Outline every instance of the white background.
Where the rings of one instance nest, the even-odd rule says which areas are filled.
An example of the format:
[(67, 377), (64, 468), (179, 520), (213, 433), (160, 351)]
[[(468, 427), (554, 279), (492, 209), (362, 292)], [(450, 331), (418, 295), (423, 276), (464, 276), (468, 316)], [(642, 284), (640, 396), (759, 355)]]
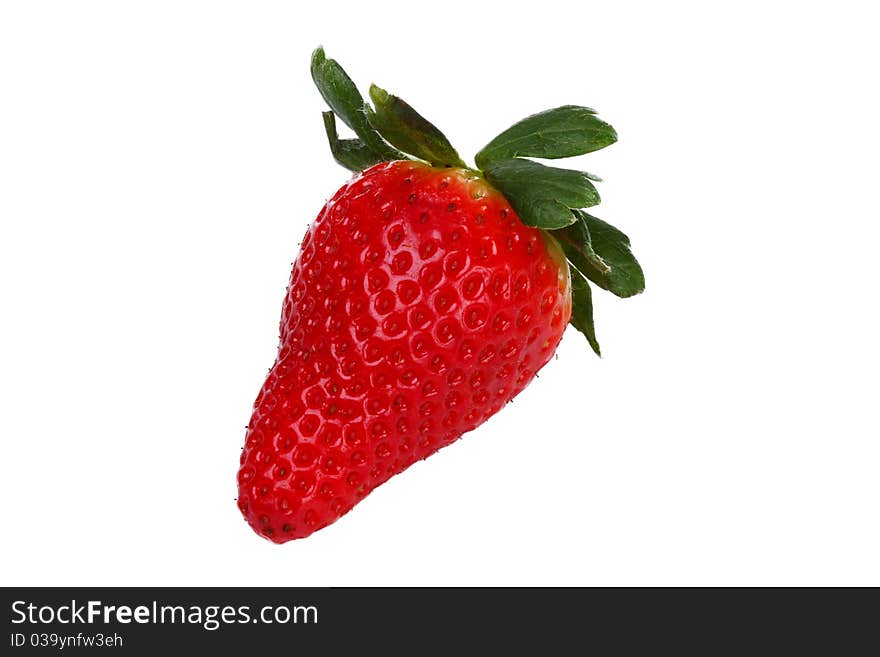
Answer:
[[(880, 585), (877, 268), (880, 107), (877, 98), (877, 38), (868, 3), (553, 3), (455, 3), (8, 2), (0, 8), (0, 274), (2, 284), (0, 509), (3, 526), (0, 583), (7, 585)], [(306, 225), (348, 175), (329, 156), (319, 114), (323, 107), (308, 74), (309, 54), (321, 42), (365, 90), (371, 80), (403, 96), (440, 126), (466, 155), (524, 115), (568, 102), (593, 106), (619, 130), (619, 144), (572, 162), (604, 176), (600, 215), (628, 232), (647, 275), (647, 293), (628, 301), (597, 293), (596, 322), (605, 357), (597, 360), (572, 329), (539, 379), (499, 415), (461, 441), (384, 485), (341, 521), (309, 538), (278, 546), (257, 538), (235, 507), (237, 460), (253, 400), (274, 356), (281, 303), (290, 267)]]

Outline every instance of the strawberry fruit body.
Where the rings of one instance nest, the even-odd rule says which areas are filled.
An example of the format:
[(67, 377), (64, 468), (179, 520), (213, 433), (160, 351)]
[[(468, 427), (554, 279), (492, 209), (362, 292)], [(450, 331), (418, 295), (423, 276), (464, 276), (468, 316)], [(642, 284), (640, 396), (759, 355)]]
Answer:
[[(282, 313), (278, 356), (255, 402), (238, 471), (239, 508), (256, 533), (277, 543), (304, 537), (338, 519), (380, 484), (479, 426), (519, 393), (552, 357), (569, 321), (584, 333), (597, 352), (587, 278), (622, 296), (610, 274), (637, 264), (606, 245), (594, 249), (589, 230), (612, 242), (619, 232), (565, 200), (594, 190), (585, 174), (546, 167), (507, 152), (494, 141), (476, 156), (484, 171), (467, 168), (440, 132), (402, 101), (374, 87), (371, 92), (376, 108), (368, 107), (342, 70), (319, 49), (312, 60), (312, 76), (334, 113), (352, 127), (359, 139), (338, 140), (333, 112), (325, 114), (325, 126), (335, 158), (357, 174), (328, 201), (306, 233), (291, 274)], [(562, 202), (545, 192), (565, 177), (544, 170), (581, 176), (578, 191), (562, 191)], [(533, 178), (549, 175), (544, 192), (531, 190)]]
[(349, 182), (329, 201), (307, 233), (292, 272), (282, 318), (280, 352), (255, 405), (239, 477), (241, 507), (255, 530), (277, 542), (304, 536), (337, 519), (379, 484), (481, 424), (527, 385), (554, 352), (571, 315), (568, 267), (559, 247), (546, 241), (539, 230), (523, 225), (504, 197), (462, 169), (437, 169), (417, 162), (395, 161), (375, 165)]

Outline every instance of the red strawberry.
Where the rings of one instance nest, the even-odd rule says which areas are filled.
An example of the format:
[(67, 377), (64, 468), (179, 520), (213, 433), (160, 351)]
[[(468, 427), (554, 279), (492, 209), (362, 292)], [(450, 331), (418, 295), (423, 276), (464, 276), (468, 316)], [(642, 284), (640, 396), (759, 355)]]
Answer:
[[(599, 201), (586, 174), (547, 167), (517, 156), (553, 157), (589, 152), (614, 141), (614, 131), (585, 108), (566, 107), (530, 117), (496, 138), (476, 156), (483, 172), (467, 168), (440, 132), (399, 99), (374, 87), (370, 92), (376, 108), (368, 107), (344, 72), (319, 49), (313, 57), (312, 71), (316, 84), (335, 113), (354, 129), (359, 139), (338, 140), (332, 112), (324, 115), (332, 151), (341, 164), (359, 173), (333, 196), (308, 230), (292, 271), (282, 315), (279, 353), (256, 401), (239, 467), (239, 507), (256, 532), (278, 543), (305, 536), (337, 520), (378, 485), (480, 425), (521, 391), (553, 354), (569, 321), (585, 333), (596, 351), (588, 278), (623, 297), (642, 290), (643, 279), (623, 233), (577, 209)], [(548, 126), (567, 138), (555, 145), (540, 133)]]

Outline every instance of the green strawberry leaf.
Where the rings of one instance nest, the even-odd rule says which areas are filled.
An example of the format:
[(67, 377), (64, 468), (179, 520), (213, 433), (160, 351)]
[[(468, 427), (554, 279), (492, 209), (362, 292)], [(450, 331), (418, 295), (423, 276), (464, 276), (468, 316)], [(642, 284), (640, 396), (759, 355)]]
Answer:
[(585, 154), (608, 146), (617, 140), (617, 134), (613, 127), (596, 117), (596, 112), (590, 108), (577, 106), (563, 106), (530, 116), (515, 124), (490, 141), (476, 156), (476, 165), (483, 170), (490, 162), (522, 156), (553, 159)]
[(418, 113), (407, 103), (397, 96), (392, 95), (375, 85), (371, 85), (369, 93), (375, 107), (375, 111), (367, 106), (367, 114), (370, 124), (392, 145), (405, 152), (439, 167), (467, 167), (443, 133)]
[(578, 220), (570, 210), (597, 205), (600, 200), (594, 185), (583, 172), (550, 167), (526, 159), (506, 159), (493, 162), (485, 167), (484, 172), (486, 179), (505, 196), (525, 224), (550, 230), (565, 227)]
[(368, 122), (364, 100), (356, 86), (339, 64), (334, 60), (326, 58), (323, 48), (319, 47), (313, 53), (311, 63), (311, 73), (313, 80), (321, 95), (336, 115), (351, 128), (362, 142), (379, 157), (379, 161), (390, 160), (407, 159), (405, 155), (390, 146)]
[(610, 271), (610, 267), (594, 250), (592, 246), (592, 240), (586, 223), (575, 213), (576, 221), (569, 226), (554, 233), (561, 245), (568, 259), (576, 268), (582, 272), (593, 270), (602, 275), (607, 275)]
[(596, 355), (601, 357), (601, 351), (595, 333), (593, 314), (592, 295), (589, 283), (577, 269), (569, 266), (572, 288), (572, 308), (570, 323), (585, 336)]
[(332, 154), (335, 160), (346, 169), (353, 172), (360, 172), (383, 160), (377, 155), (359, 139), (339, 139), (336, 127), (335, 116), (333, 112), (322, 112), (325, 129)]
[(576, 223), (556, 233), (568, 259), (583, 275), (600, 287), (609, 291), (622, 298), (629, 297), (641, 293), (645, 287), (644, 272), (630, 249), (629, 238), (620, 230), (582, 210), (574, 210), (573, 214), (578, 218)]

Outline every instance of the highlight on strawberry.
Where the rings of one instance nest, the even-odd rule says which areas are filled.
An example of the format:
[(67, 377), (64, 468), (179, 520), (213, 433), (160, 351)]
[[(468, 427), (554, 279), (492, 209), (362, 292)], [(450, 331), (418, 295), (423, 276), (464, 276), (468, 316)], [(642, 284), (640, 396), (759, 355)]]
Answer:
[[(482, 424), (528, 385), (554, 353), (568, 323), (583, 334), (597, 356), (600, 352), (593, 321), (592, 286), (626, 298), (644, 290), (644, 276), (624, 233), (585, 210), (600, 202), (594, 174), (545, 165), (528, 158), (557, 159), (590, 153), (616, 142), (616, 131), (587, 107), (566, 105), (529, 116), (496, 136), (475, 155), (475, 168), (467, 165), (442, 133), (402, 99), (372, 85), (367, 103), (345, 71), (319, 47), (311, 57), (311, 77), (330, 109), (322, 117), (333, 158), (355, 175), (331, 197), (308, 229), (292, 269), (282, 311), (278, 355), (255, 402), (240, 461), (238, 507), (257, 534), (277, 543), (307, 536), (341, 518), (376, 487)], [(337, 118), (354, 132), (354, 138), (339, 138)]]

